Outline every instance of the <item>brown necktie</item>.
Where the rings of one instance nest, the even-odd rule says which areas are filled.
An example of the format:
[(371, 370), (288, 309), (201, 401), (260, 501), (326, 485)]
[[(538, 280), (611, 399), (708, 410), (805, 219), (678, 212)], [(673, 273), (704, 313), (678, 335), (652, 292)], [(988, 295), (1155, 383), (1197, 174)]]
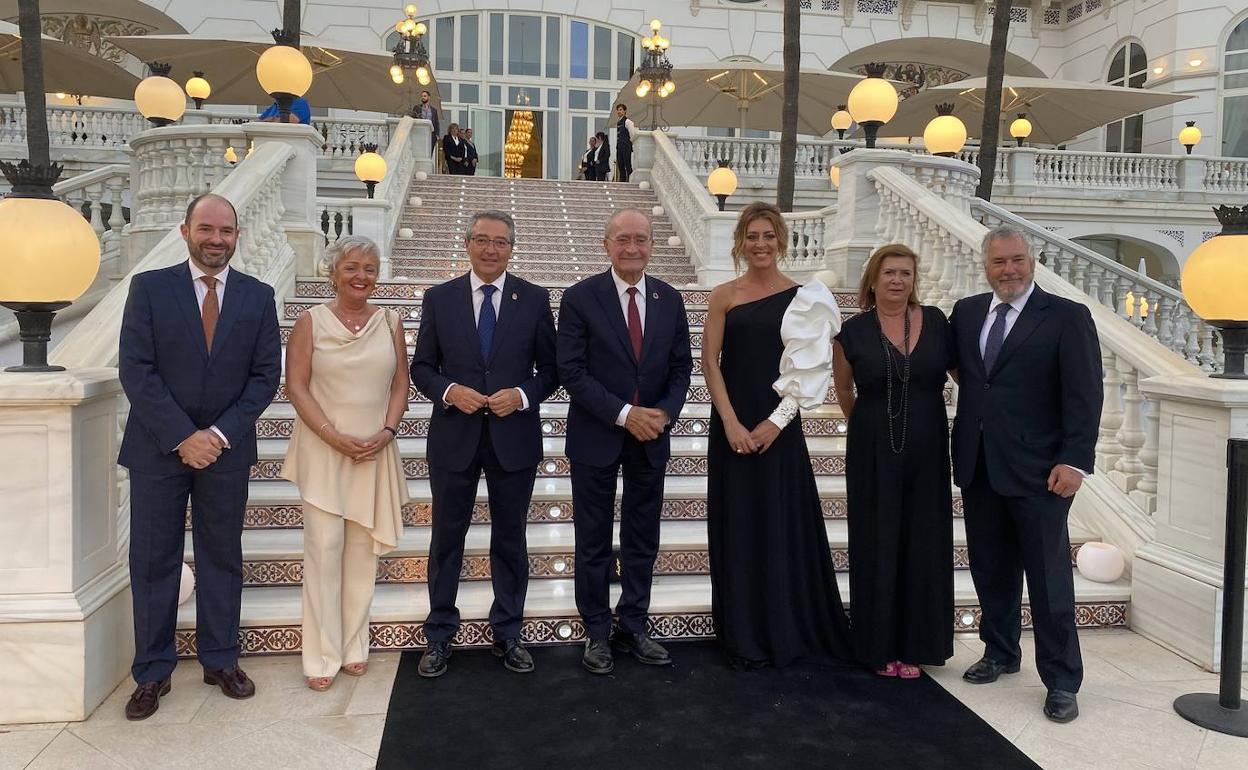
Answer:
[(201, 279), (207, 287), (207, 293), (203, 301), (201, 313), (205, 339), (208, 351), (211, 352), (214, 334), (220, 311), (218, 296), (216, 292), (217, 278), (210, 276), (202, 276)]
[[(627, 290), (629, 296), (627, 318), (627, 323), (630, 341), (636, 359), (640, 365), (642, 351), (643, 335), (640, 313), (636, 300), (638, 289), (630, 286)], [(635, 391), (632, 404), (639, 405), (639, 391)]]

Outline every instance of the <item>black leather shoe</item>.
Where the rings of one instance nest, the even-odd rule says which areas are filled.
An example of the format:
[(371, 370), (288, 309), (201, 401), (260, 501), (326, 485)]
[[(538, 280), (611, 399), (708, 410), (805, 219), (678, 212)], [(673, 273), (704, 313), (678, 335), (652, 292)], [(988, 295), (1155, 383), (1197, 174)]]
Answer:
[(985, 657), (976, 662), (965, 671), (963, 675), (964, 680), (974, 684), (985, 684), (995, 682), (1001, 674), (1012, 674), (1020, 671), (1020, 664), (1016, 662), (1011, 664), (1002, 664)]
[(668, 652), (665, 648), (644, 634), (636, 634), (620, 631), (615, 638), (615, 644), (620, 652), (632, 655), (638, 662), (648, 665), (664, 666), (670, 665), (672, 661)]
[(513, 638), (500, 641), (494, 641), (492, 649), (494, 656), (502, 659), (504, 667), (508, 670), (517, 673), (531, 673), (534, 669), (534, 663), (530, 654), (518, 639)]
[(1067, 723), (1076, 719), (1079, 713), (1076, 694), (1068, 691), (1054, 689), (1048, 691), (1043, 710), (1046, 717), (1054, 722)]
[(242, 670), (237, 665), (215, 670), (205, 669), (203, 675), (204, 683), (219, 686), (222, 692), (228, 697), (235, 699), (244, 699), (252, 697), (255, 693), (255, 685)]
[(583, 666), (593, 674), (610, 674), (614, 668), (614, 660), (610, 641), (606, 639), (592, 639), (587, 641), (582, 660)]
[(167, 679), (163, 681), (140, 683), (125, 706), (125, 715), (128, 720), (134, 721), (146, 719), (157, 712), (159, 705), (159, 697), (168, 694), (171, 689), (171, 681)]
[(427, 678), (436, 678), (447, 672), (447, 662), (451, 655), (450, 642), (430, 642), (418, 665), (418, 675)]

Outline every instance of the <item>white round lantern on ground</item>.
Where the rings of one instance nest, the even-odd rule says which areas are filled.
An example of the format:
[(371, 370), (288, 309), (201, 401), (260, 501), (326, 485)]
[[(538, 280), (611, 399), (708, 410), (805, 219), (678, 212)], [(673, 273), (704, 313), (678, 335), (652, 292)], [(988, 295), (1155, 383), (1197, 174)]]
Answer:
[(418, 181), (424, 181), (428, 179), (428, 174), (424, 171), (416, 171), (414, 174), (414, 178)]
[(420, 207), (423, 203), (421, 197), (417, 196), (409, 196), (408, 205), (414, 207)]
[(671, 235), (667, 240), (668, 245), (674, 247), (678, 247), (682, 245), (680, 237), (676, 235)]
[(662, 206), (657, 206), (652, 207), (652, 215), (658, 217), (663, 216), (664, 210)]
[(1089, 542), (1081, 546), (1076, 557), (1076, 565), (1081, 575), (1091, 581), (1103, 583), (1113, 583), (1121, 577), (1125, 568), (1125, 562), (1122, 552), (1115, 545), (1099, 542)]
[(193, 572), (187, 563), (182, 564), (178, 603), (179, 605), (183, 604), (190, 598), (194, 591), (195, 585), (195, 578)]
[(649, 181), (641, 181), (638, 185), (640, 190), (647, 190), (651, 189), (651, 185)]
[(414, 238), (414, 229), (407, 227), (403, 227), (398, 230), (398, 237), (406, 239)]

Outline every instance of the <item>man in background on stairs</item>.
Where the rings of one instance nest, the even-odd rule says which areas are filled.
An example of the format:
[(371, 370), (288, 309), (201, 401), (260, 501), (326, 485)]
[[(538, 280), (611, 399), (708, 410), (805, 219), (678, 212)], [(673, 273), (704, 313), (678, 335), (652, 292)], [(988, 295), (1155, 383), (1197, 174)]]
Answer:
[(176, 664), (175, 631), (189, 497), (195, 558), (196, 647), (205, 683), (216, 685), (231, 699), (252, 697), (255, 685), (238, 666), (242, 575), (241, 539), (250, 468), (257, 460), (256, 421), (275, 395), (280, 376), (281, 346), (272, 287), (229, 267), (240, 231), (232, 203), (219, 195), (205, 194), (190, 202), (181, 229), (190, 260), (167, 268), (140, 273), (132, 278), (122, 321), (119, 346), (119, 378), (132, 407), (117, 462), (130, 470), (131, 529), (129, 558), (135, 630), (135, 657), (131, 672), (138, 686), (124, 709), (128, 720), (146, 719), (157, 711), (160, 697), (170, 691), (170, 678)]
[(611, 173), (611, 150), (608, 139), (607, 133), (601, 131), (596, 134), (597, 144), (595, 152), (595, 178), (599, 181), (610, 181)]
[(412, 118), (428, 120), (432, 123), (431, 142), (431, 152), (435, 151), (440, 135), (441, 137), (438, 110), (430, 102), (430, 92), (427, 90), (422, 90), (420, 97), (420, 104), (413, 108), (412, 113)]
[(653, 567), (659, 546), (662, 503), (671, 427), (683, 408), (693, 368), (687, 315), (680, 291), (645, 273), (654, 239), (650, 217), (638, 209), (620, 209), (607, 222), (603, 243), (613, 267), (564, 290), (558, 332), (559, 377), (570, 397), (565, 451), (570, 461), (574, 513), (576, 602), (588, 635), (582, 666), (594, 674), (609, 674), (614, 668), (609, 587), (617, 479), (623, 470), (623, 495), (620, 516), (620, 597), (616, 607), (619, 629), (614, 638), (617, 648), (647, 665), (670, 665), (669, 653), (649, 636), (647, 625)]
[(471, 128), (466, 128), (464, 131), (464, 140), (467, 146), (467, 150), (466, 159), (467, 167), (466, 171), (467, 175), (476, 175), (479, 160), (479, 156), (473, 140), (473, 132)]
[(490, 566), (494, 600), (488, 616), (494, 639), (493, 652), (510, 672), (525, 673), (533, 671), (533, 659), (519, 640), (529, 573), (526, 536), (529, 504), (543, 450), (539, 407), (556, 389), (555, 330), (548, 291), (506, 271), (516, 236), (513, 218), (500, 211), (481, 211), (471, 218), (465, 240), (471, 272), (432, 288), (424, 294), (420, 327), (411, 363), (411, 380), (433, 405), (427, 450), (432, 498), (432, 529), (428, 573), (430, 610), (424, 624), (428, 645), (417, 670), (422, 677), (439, 677), (447, 671), (451, 641), (461, 624), (456, 602), (467, 532), (471, 524), (481, 476), (485, 472), (490, 517)]
[(627, 117), (627, 106), (621, 103), (616, 105), (616, 161), (617, 165), (616, 182), (628, 182), (633, 170), (632, 163), (632, 146), (637, 134), (637, 129), (633, 121)]
[(592, 181), (596, 180), (596, 158), (598, 146), (598, 140), (596, 135), (588, 138), (586, 148), (579, 160), (579, 166), (583, 180)]
[(460, 128), (457, 123), (452, 123), (448, 128), (448, 132), (442, 141), (443, 153), (448, 173), (452, 175), (469, 175), (467, 158), (468, 154), (467, 145), (460, 133)]
[(1021, 602), (1025, 574), (1034, 629), (1036, 666), (1048, 693), (1042, 710), (1051, 721), (1068, 722), (1079, 716), (1076, 695), (1082, 682), (1082, 664), (1075, 620), (1075, 601), (1067, 515), (1083, 479), (1093, 471), (1103, 398), (1101, 357), (1096, 328), (1086, 306), (1047, 293), (1034, 284), (1035, 259), (1022, 232), (1004, 225), (986, 233), (982, 246), (985, 273), (992, 292), (958, 300), (950, 319), (957, 353), (958, 405), (952, 436), (953, 481), (962, 489), (970, 569), (982, 610), (980, 637), (985, 645), (984, 655), (963, 674), (966, 681), (983, 685), (1020, 670)]

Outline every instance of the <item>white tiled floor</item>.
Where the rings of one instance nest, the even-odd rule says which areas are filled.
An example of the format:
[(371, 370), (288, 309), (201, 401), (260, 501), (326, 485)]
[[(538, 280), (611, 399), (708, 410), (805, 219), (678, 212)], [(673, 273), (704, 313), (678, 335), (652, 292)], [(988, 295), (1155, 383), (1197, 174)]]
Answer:
[[(257, 697), (244, 702), (231, 701), (198, 680), (198, 666), (188, 661), (175, 672), (172, 693), (162, 699), (158, 715), (143, 723), (127, 723), (121, 711), (133, 685), (126, 681), (85, 723), (0, 726), (0, 769), (186, 768), (367, 768), (374, 765), (399, 654), (373, 654), (367, 675), (359, 679), (341, 675), (328, 693), (316, 693), (304, 688), (298, 657), (249, 658), (243, 665), (257, 683)], [(1021, 674), (1006, 676), (993, 685), (975, 686), (962, 682), (960, 673), (979, 656), (980, 644), (973, 636), (958, 637), (955, 657), (947, 666), (928, 669), (934, 678), (1044, 767), (1060, 770), (1127, 768), (1243, 770), (1248, 767), (1248, 740), (1213, 734), (1186, 722), (1173, 712), (1171, 702), (1180, 693), (1217, 690), (1217, 678), (1129, 631), (1096, 631), (1081, 636), (1086, 676), (1080, 696), (1081, 717), (1069, 725), (1052, 724), (1040, 714), (1045, 691), (1034, 671), (1030, 638), (1024, 639), (1025, 663)]]

